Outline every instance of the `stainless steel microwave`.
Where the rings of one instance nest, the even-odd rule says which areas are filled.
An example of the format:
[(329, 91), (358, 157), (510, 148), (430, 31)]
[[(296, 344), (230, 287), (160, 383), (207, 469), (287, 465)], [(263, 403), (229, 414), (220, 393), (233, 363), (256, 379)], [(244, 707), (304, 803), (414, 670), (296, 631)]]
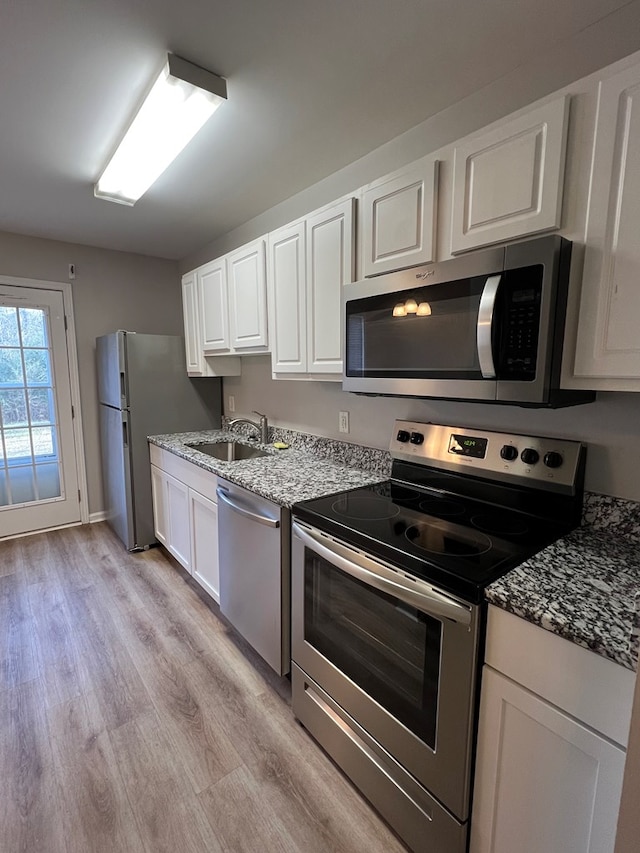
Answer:
[(343, 290), (344, 368), (343, 389), (358, 393), (493, 402), (534, 407), (560, 407), (593, 401), (593, 392), (559, 389), (572, 242), (554, 235), (471, 253), (455, 259), (387, 274), (346, 285)]

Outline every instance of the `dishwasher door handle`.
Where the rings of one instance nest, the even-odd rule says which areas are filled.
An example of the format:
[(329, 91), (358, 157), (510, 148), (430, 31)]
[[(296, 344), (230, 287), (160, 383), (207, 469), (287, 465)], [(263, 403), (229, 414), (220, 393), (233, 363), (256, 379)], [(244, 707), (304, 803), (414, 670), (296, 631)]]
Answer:
[(260, 514), (246, 508), (232, 500), (228, 493), (218, 486), (216, 492), (218, 498), (226, 504), (229, 508), (243, 516), (266, 526), (276, 528), (280, 527), (280, 521)]

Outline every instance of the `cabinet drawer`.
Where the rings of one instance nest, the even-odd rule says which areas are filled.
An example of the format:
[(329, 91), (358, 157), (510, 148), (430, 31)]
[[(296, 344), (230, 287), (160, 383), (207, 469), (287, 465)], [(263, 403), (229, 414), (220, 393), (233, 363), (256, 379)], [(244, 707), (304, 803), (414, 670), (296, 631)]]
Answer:
[(635, 674), (620, 665), (496, 607), (489, 606), (485, 662), (492, 667), (623, 746), (627, 745), (635, 681)]
[(150, 444), (150, 460), (152, 464), (179, 480), (187, 486), (217, 503), (216, 491), (217, 483), (217, 477), (214, 473), (207, 471), (192, 463), (154, 444)]

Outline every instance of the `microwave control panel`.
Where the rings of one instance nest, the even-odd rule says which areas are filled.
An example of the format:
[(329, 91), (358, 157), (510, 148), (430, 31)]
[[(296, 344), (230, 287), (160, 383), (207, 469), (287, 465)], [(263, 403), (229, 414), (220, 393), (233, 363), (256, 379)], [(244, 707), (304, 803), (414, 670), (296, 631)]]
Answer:
[[(535, 380), (536, 373), (540, 318), (543, 267), (534, 266), (507, 273), (501, 310), (503, 319), (501, 331), (500, 352), (500, 379), (526, 380)], [(517, 279), (513, 275), (517, 271)]]

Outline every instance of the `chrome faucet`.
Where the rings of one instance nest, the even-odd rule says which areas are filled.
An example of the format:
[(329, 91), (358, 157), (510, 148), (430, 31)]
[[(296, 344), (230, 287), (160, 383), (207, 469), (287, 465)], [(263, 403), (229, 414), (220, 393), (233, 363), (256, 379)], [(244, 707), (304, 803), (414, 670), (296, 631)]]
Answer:
[(269, 440), (268, 431), (269, 429), (267, 416), (254, 410), (254, 413), (260, 416), (260, 421), (257, 423), (246, 418), (241, 417), (230, 419), (224, 415), (222, 421), (223, 428), (230, 429), (239, 424), (246, 424), (255, 428), (256, 432), (260, 439), (261, 443), (267, 444)]

